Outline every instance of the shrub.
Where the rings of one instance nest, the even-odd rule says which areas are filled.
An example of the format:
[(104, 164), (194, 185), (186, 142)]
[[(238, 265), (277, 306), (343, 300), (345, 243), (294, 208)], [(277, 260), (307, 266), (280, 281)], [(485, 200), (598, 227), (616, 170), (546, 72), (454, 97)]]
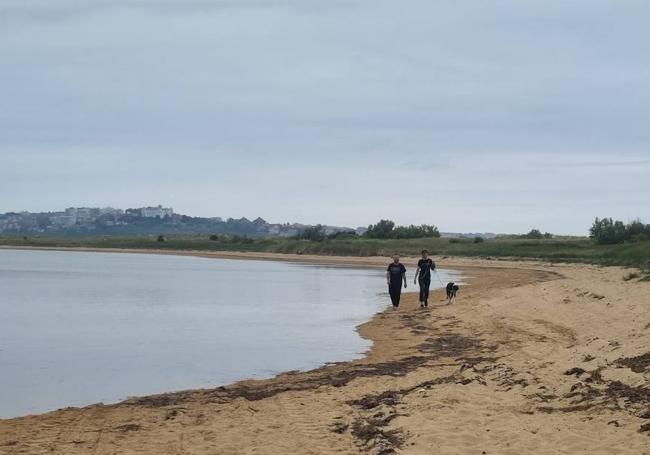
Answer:
[(478, 244), (478, 243), (482, 243), (484, 242), (484, 238), (479, 236), (478, 236), (474, 238), (473, 243)]
[(530, 239), (543, 239), (544, 237), (540, 230), (536, 229), (532, 229), (532, 230), (528, 232), (525, 236), (525, 238)]
[(323, 241), (326, 237), (323, 226), (319, 224), (318, 225), (305, 228), (302, 232), (295, 236), (296, 239), (312, 241), (319, 242)]
[(423, 225), (395, 226), (394, 222), (390, 220), (380, 220), (377, 224), (368, 226), (368, 230), (363, 235), (363, 237), (377, 239), (404, 239), (427, 238), (437, 238), (441, 236), (437, 227), (433, 225), (421, 224)]
[(590, 230), (590, 237), (595, 240), (597, 244), (618, 244), (627, 241), (641, 241), (650, 237), (650, 225), (645, 224), (638, 220), (636, 220), (626, 225), (621, 221), (615, 221), (611, 218), (604, 218), (602, 219), (596, 218)]
[(367, 230), (364, 234), (365, 237), (372, 238), (383, 239), (387, 239), (391, 238), (395, 225), (394, 221), (386, 220), (381, 219), (376, 225), (369, 225)]
[(336, 240), (351, 239), (357, 238), (357, 235), (355, 231), (340, 231), (328, 235), (327, 238), (332, 240)]
[(241, 236), (237, 235), (234, 235), (230, 237), (229, 242), (232, 243), (250, 244), (254, 243), (254, 239), (249, 237), (245, 235)]
[(390, 238), (397, 239), (424, 238), (435, 238), (440, 237), (437, 227), (430, 225), (423, 224), (418, 226), (413, 225), (407, 226), (400, 226), (394, 229)]

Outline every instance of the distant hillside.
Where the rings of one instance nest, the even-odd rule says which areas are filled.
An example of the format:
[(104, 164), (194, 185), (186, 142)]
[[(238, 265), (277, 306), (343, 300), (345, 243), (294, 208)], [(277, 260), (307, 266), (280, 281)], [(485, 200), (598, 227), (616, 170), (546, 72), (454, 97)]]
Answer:
[[(76, 236), (99, 235), (148, 235), (171, 234), (220, 234), (259, 237), (288, 237), (297, 235), (310, 226), (298, 223), (270, 223), (259, 217), (251, 221), (245, 217), (240, 219), (213, 217), (195, 217), (174, 213), (172, 208), (159, 206), (125, 209), (79, 207), (57, 212), (42, 212), (38, 213), (26, 212), (0, 214), (0, 235), (55, 235)], [(323, 230), (327, 234), (355, 230), (350, 228), (333, 226), (323, 226)]]

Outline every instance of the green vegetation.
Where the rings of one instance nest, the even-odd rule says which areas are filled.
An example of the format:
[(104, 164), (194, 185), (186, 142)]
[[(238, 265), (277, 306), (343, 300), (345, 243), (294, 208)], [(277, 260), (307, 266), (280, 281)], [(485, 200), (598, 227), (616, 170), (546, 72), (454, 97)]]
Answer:
[(571, 237), (555, 237), (536, 228), (524, 235), (502, 236), (488, 240), (482, 237), (468, 238), (441, 238), (438, 229), (432, 225), (408, 226), (396, 226), (391, 220), (382, 220), (371, 226), (361, 237), (352, 231), (340, 231), (326, 235), (326, 227), (319, 225), (304, 228), (299, 234), (292, 237), (253, 237), (221, 233), (209, 235), (194, 234), (190, 235), (108, 236), (27, 237), (23, 236), (0, 236), (0, 245), (43, 247), (72, 247), (211, 251), (254, 252), (355, 256), (418, 256), (423, 248), (438, 256), (461, 256), (487, 258), (512, 258), (533, 259), (557, 262), (580, 262), (604, 265), (618, 265), (640, 268), (639, 272), (630, 273), (624, 279), (650, 281), (650, 226), (637, 221), (627, 224), (607, 218), (601, 220), (596, 219), (591, 229), (591, 238)]
[(381, 219), (377, 224), (368, 226), (367, 230), (363, 235), (363, 237), (374, 239), (405, 239), (428, 238), (439, 238), (440, 234), (438, 228), (435, 226), (423, 224), (418, 226), (413, 225), (407, 226), (398, 226), (396, 227), (393, 221)]
[(514, 234), (500, 235), (497, 237), (504, 239), (528, 239), (532, 240), (551, 239), (554, 237), (550, 232), (543, 233), (538, 229), (533, 229), (526, 234), (516, 235)]
[[(381, 219), (377, 224), (368, 226), (367, 231), (360, 237), (368, 239), (408, 239), (439, 238), (440, 234), (437, 227), (425, 224), (417, 226), (413, 225), (407, 226), (396, 226), (393, 221)], [(304, 240), (314, 242), (322, 242), (326, 240), (332, 240), (355, 239), (358, 235), (353, 231), (341, 231), (330, 234), (325, 234), (325, 227), (320, 224), (304, 228), (300, 233), (292, 237), (295, 240)]]
[(527, 233), (524, 237), (528, 239), (538, 239), (536, 240), (543, 239), (548, 239), (552, 238), (552, 234), (551, 234), (547, 232), (543, 234), (540, 230), (536, 229), (532, 229), (531, 231)]
[(596, 218), (590, 230), (590, 237), (595, 240), (598, 244), (618, 244), (626, 242), (634, 242), (650, 240), (650, 224), (645, 224), (638, 220), (626, 224), (621, 221), (615, 221), (611, 218), (604, 218), (602, 219)]
[[(220, 234), (218, 235), (210, 235), (209, 238), (210, 241), (219, 242), (223, 244), (249, 244), (254, 242), (253, 238), (243, 235)], [(177, 237), (183, 239), (187, 237), (181, 236)], [(191, 238), (200, 238), (198, 237), (188, 237)]]
[(217, 251), (232, 251), (361, 256), (389, 256), (396, 253), (405, 256), (417, 256), (423, 248), (438, 256), (463, 256), (487, 258), (527, 258), (558, 262), (581, 262), (605, 265), (619, 265), (650, 269), (650, 241), (643, 241), (614, 244), (599, 244), (587, 238), (545, 239), (536, 240), (524, 239), (486, 239), (477, 243), (475, 239), (439, 238), (407, 239), (377, 239), (362, 237), (342, 236), (315, 241), (302, 239), (273, 237), (257, 238), (224, 235), (196, 236), (167, 235), (164, 242), (157, 242), (157, 236), (125, 237), (11, 237), (0, 237), (0, 245), (26, 246), (116, 248)]
[(302, 232), (294, 237), (294, 239), (311, 241), (320, 242), (328, 238), (324, 232), (324, 227), (320, 224), (305, 228)]

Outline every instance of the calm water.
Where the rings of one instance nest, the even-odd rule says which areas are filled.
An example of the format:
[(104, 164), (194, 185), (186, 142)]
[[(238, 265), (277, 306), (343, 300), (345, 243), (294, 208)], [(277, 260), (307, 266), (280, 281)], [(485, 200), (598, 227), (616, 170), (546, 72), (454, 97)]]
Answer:
[(383, 270), (342, 268), (276, 262), (224, 260), (162, 255), (0, 250), (0, 418), (45, 411), (67, 406), (79, 406), (97, 402), (114, 402), (127, 397), (183, 389), (215, 386), (246, 378), (268, 377), (286, 370), (314, 368), (327, 362), (357, 358), (369, 348), (370, 342), (359, 337), (354, 329), (388, 304)]

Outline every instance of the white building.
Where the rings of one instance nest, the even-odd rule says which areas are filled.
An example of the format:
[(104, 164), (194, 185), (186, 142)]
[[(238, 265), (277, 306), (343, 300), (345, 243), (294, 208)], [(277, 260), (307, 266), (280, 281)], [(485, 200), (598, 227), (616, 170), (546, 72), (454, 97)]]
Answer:
[(77, 221), (76, 215), (58, 215), (51, 218), (51, 221), (54, 226), (63, 228), (70, 227), (75, 225)]
[(173, 208), (165, 208), (160, 205), (156, 207), (144, 207), (140, 209), (142, 217), (151, 218), (164, 218), (173, 215)]
[(76, 208), (76, 222), (90, 222), (95, 220), (99, 215), (99, 209), (87, 207)]
[(110, 207), (106, 207), (104, 208), (100, 208), (99, 211), (100, 215), (121, 215), (123, 212), (123, 210)]

